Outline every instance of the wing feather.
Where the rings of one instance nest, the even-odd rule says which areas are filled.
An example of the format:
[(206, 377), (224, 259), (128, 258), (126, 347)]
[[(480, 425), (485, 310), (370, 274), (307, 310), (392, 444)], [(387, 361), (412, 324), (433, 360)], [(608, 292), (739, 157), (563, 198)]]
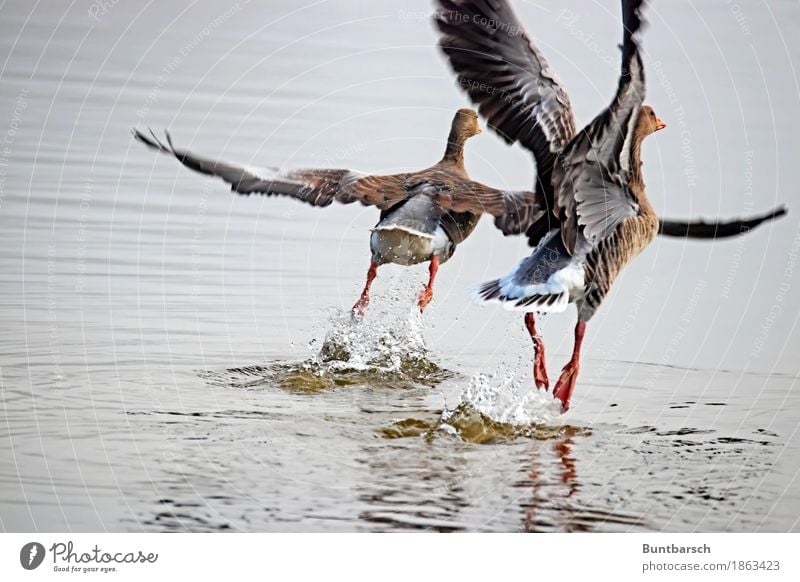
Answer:
[(203, 174), (219, 177), (230, 185), (232, 191), (246, 195), (255, 194), (288, 196), (314, 206), (325, 207), (335, 201), (344, 204), (355, 202), (375, 206), (383, 211), (410, 197), (403, 184), (412, 175), (408, 173), (382, 176), (366, 175), (352, 170), (320, 168), (283, 171), (273, 168), (258, 168), (212, 159), (184, 150), (175, 148), (170, 135), (166, 132), (166, 143), (162, 142), (151, 131), (149, 136), (135, 129), (134, 137), (149, 147), (176, 158), (187, 167)]
[(612, 103), (589, 124), (570, 144), (563, 156), (563, 163), (556, 167), (554, 178), (563, 241), (570, 253), (574, 252), (580, 236), (592, 245), (609, 236), (623, 220), (638, 213), (638, 205), (635, 197), (628, 187), (631, 170), (630, 163), (633, 134), (644, 99), (645, 89), (644, 73), (636, 35), (642, 24), (640, 11), (643, 0), (622, 0), (623, 26), (622, 65), (618, 88)]
[(438, 0), (439, 9), (434, 20), (441, 33), (440, 46), (458, 77), (458, 84), (468, 94), (490, 126), (509, 143), (518, 142), (532, 152), (536, 161), (539, 186), (547, 206), (552, 207), (551, 175), (556, 158), (575, 135), (575, 123), (569, 97), (538, 48), (531, 42), (509, 4), (503, 0)]

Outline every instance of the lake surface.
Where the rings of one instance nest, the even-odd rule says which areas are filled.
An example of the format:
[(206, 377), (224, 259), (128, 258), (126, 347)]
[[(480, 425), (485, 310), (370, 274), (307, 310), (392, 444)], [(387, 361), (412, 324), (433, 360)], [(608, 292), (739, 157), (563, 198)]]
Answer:
[[(668, 217), (733, 216), (788, 204), (790, 216), (739, 239), (715, 243), (657, 239), (626, 271), (588, 328), (581, 373), (570, 413), (562, 417), (532, 385), (530, 344), (519, 314), (473, 306), (466, 286), (505, 273), (527, 250), (523, 240), (499, 236), (487, 218), (440, 271), (433, 302), (422, 318), (413, 311), (414, 298), (427, 276), (426, 266), (381, 268), (366, 319), (354, 325), (346, 314), (363, 286), (375, 210), (356, 206), (315, 209), (287, 200), (232, 196), (223, 183), (197, 175), (132, 141), (131, 127), (169, 128), (177, 145), (253, 165), (347, 167), (378, 173), (420, 169), (440, 158), (452, 113), (467, 104), (437, 50), (428, 3), (375, 1), (161, 4), (138, 2), (34, 4), (13, 0), (0, 7), (0, 403), (0, 529), (19, 531), (800, 531), (800, 395), (798, 383), (800, 272), (798, 71), (800, 7), (794, 2), (672, 2), (649, 8), (645, 42), (649, 101), (669, 126), (645, 144), (645, 178), (658, 213)], [(562, 9), (551, 1), (519, 4), (519, 14), (570, 92), (579, 122), (585, 123), (609, 102), (615, 88), (620, 27), (616, 1)], [(535, 174), (528, 155), (486, 131), (468, 143), (467, 164), (474, 178), (502, 187), (528, 188)], [(575, 316), (573, 311), (541, 321), (552, 379), (568, 359)]]

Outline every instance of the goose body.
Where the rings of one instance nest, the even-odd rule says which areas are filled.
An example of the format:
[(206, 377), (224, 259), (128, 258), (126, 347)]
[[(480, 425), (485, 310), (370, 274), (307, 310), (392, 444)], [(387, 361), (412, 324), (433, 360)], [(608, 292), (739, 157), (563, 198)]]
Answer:
[(370, 239), (370, 248), (377, 265), (391, 263), (409, 266), (429, 261), (436, 257), (440, 264), (444, 262), (451, 256), (454, 246), (441, 226), (437, 226), (433, 234), (429, 234), (413, 230), (408, 227), (379, 223), (372, 231)]
[(429, 261), (435, 256), (441, 264), (449, 259), (455, 249), (455, 244), (448, 236), (442, 225), (442, 221), (437, 212), (434, 200), (426, 196), (418, 196), (411, 199), (398, 208), (386, 214), (372, 230), (370, 244), (373, 258), (379, 264), (394, 263), (408, 266)]

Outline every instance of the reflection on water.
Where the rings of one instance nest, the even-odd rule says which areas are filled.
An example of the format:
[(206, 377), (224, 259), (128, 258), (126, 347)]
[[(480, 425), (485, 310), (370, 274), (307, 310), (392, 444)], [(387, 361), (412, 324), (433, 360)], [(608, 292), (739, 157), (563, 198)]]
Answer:
[[(498, 460), (506, 455), (497, 451), (485, 453), (498, 467), (467, 468), (469, 456), (479, 450), (460, 445), (463, 456), (449, 456), (448, 475), (459, 482), (459, 487), (445, 484), (440, 476), (426, 476), (426, 495), (460, 490), (464, 482), (481, 482), (481, 471), (497, 469), (496, 480), (514, 493), (505, 496), (502, 508), (505, 518), (519, 512), (522, 531), (626, 531), (662, 529), (682, 531), (739, 529), (731, 521), (758, 529), (762, 511), (768, 507), (767, 494), (752, 494), (776, 461), (776, 440), (712, 436), (700, 441), (677, 437), (714, 434), (716, 432), (689, 428), (661, 431), (648, 426), (626, 429), (610, 426), (589, 427), (533, 425), (525, 427), (501, 424), (461, 405), (450, 415), (451, 435), (465, 443), (513, 445), (519, 465), (511, 483), (506, 483), (508, 466)], [(400, 507), (393, 512), (387, 504), (380, 513), (380, 521), (402, 528), (429, 528), (438, 530), (475, 529), (473, 520), (462, 526), (455, 517), (452, 523), (437, 523), (416, 506)], [(417, 418), (398, 421), (380, 431), (388, 439), (409, 438), (433, 447), (442, 437), (441, 424)], [(389, 462), (371, 465), (377, 473), (387, 473), (386, 483), (401, 478), (405, 483), (385, 491), (381, 500), (408, 494), (406, 482), (410, 477), (397, 469), (398, 457), (393, 457)], [(479, 529), (496, 529), (491, 523), (492, 516), (482, 515)], [(507, 506), (509, 496), (517, 501)], [(608, 474), (609, 480), (594, 477)], [(635, 437), (645, 434), (649, 437), (639, 440)]]
[[(471, 306), (464, 291), (469, 284), (503, 273), (525, 252), (523, 241), (500, 237), (486, 219), (440, 271), (433, 302), (422, 318), (413, 308), (427, 268), (381, 267), (364, 321), (353, 321), (347, 311), (361, 289), (376, 210), (353, 205), (316, 210), (285, 200), (232, 196), (220, 182), (205, 179), (132, 143), (130, 127), (167, 127), (189, 148), (255, 165), (340, 166), (383, 173), (413, 170), (439, 158), (453, 109), (466, 105), (435, 48), (432, 28), (418, 19), (399, 18), (395, 2), (245, 3), (226, 16), (218, 3), (116, 3), (97, 21), (88, 17), (85, 3), (27, 3), (11, 0), (0, 7), (0, 42), (5, 60), (0, 87), (0, 185), (0, 354), (0, 458), (0, 529), (12, 531), (797, 531), (800, 393), (794, 362), (798, 337), (789, 314), (798, 312), (799, 293), (780, 294), (781, 318), (766, 320), (778, 289), (790, 288), (798, 273), (785, 271), (797, 223), (787, 219), (737, 242), (708, 245), (658, 241), (633, 264), (593, 321), (572, 412), (562, 418), (551, 396), (532, 388), (530, 343), (518, 317)], [(647, 39), (695, 140), (720, 138), (691, 150), (697, 197), (687, 191), (682, 132), (666, 133), (647, 148), (647, 185), (660, 212), (683, 216), (735, 215), (787, 201), (775, 184), (797, 184), (797, 116), (783, 115), (776, 126), (771, 100), (792, 70), (775, 38), (775, 22), (793, 22), (793, 3), (746, 10), (755, 34), (745, 42), (710, 42), (690, 24), (698, 22), (722, 34), (739, 34), (725, 7), (675, 2), (659, 6), (664, 21), (690, 23), (685, 33), (652, 24)], [(519, 2), (567, 83), (584, 120), (608, 101), (596, 88), (598, 61), (558, 28), (534, 23), (559, 15), (558, 3), (545, 0), (546, 9)], [(484, 131), (466, 153), (474, 177), (507, 188), (529, 187), (533, 170), (528, 156)], [(571, 318), (543, 320), (552, 374), (571, 348)], [(592, 3), (580, 3), (595, 38), (618, 37), (617, 17)], [(771, 92), (751, 83), (764, 62)], [(647, 94), (665, 103), (664, 84), (652, 83)], [(431, 6), (423, 0), (407, 13), (425, 13)], [(715, 74), (721, 70), (735, 77), (735, 88)], [(696, 69), (708, 79), (683, 79)]]

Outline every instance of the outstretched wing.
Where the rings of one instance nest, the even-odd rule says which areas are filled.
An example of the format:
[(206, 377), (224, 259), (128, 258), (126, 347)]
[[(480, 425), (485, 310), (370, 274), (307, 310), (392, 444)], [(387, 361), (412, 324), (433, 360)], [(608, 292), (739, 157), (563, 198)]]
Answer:
[(558, 198), (556, 202), (560, 210), (562, 237), (569, 252), (574, 252), (580, 227), (586, 240), (596, 242), (610, 235), (624, 219), (638, 214), (638, 204), (635, 196), (629, 189), (631, 150), (634, 132), (645, 94), (644, 73), (636, 35), (642, 24), (640, 12), (642, 0), (622, 0), (624, 32), (622, 50), (622, 66), (617, 93), (609, 107), (596, 117), (570, 144), (564, 154), (564, 163), (555, 169), (554, 184)]
[(746, 233), (764, 222), (771, 221), (787, 214), (787, 210), (784, 206), (780, 206), (762, 215), (757, 215), (751, 218), (737, 219), (726, 221), (681, 221), (664, 219), (660, 219), (658, 234), (664, 236), (688, 238), (713, 239), (731, 237)]
[(152, 148), (177, 158), (182, 164), (200, 173), (219, 177), (231, 185), (231, 190), (244, 195), (255, 194), (288, 196), (314, 206), (326, 207), (334, 201), (346, 204), (358, 201), (365, 205), (372, 205), (385, 210), (406, 199), (410, 195), (402, 186), (411, 174), (399, 174), (383, 176), (367, 175), (345, 169), (305, 169), (286, 171), (267, 168), (254, 168), (204, 157), (185, 150), (177, 149), (173, 145), (170, 135), (166, 132), (166, 144), (152, 134), (148, 136), (134, 129), (134, 138)]
[[(766, 213), (738, 219), (705, 221), (701, 220), (692, 221), (667, 219), (663, 218), (659, 220), (658, 234), (662, 236), (692, 239), (716, 239), (733, 237), (746, 233), (762, 224), (784, 216), (789, 212), (784, 206), (780, 206)], [(519, 219), (510, 215), (496, 218), (495, 223), (505, 234), (517, 234), (525, 232), (529, 239), (528, 244), (533, 247), (537, 247), (542, 238), (557, 225), (552, 214), (539, 211), (534, 207), (528, 207), (531, 213)]]
[(548, 206), (552, 207), (551, 171), (556, 158), (575, 135), (575, 123), (569, 97), (543, 56), (531, 42), (508, 3), (503, 0), (437, 0), (439, 7), (434, 20), (442, 34), (439, 44), (458, 77), (458, 85), (466, 91), (490, 126), (509, 143), (518, 142), (532, 152), (536, 161), (539, 187)]
[(467, 212), (478, 215), (486, 213), (494, 216), (499, 219), (534, 212), (540, 208), (535, 193), (531, 191), (513, 191), (496, 189), (475, 181), (451, 182), (447, 187), (427, 194), (442, 208), (448, 211), (460, 213)]

